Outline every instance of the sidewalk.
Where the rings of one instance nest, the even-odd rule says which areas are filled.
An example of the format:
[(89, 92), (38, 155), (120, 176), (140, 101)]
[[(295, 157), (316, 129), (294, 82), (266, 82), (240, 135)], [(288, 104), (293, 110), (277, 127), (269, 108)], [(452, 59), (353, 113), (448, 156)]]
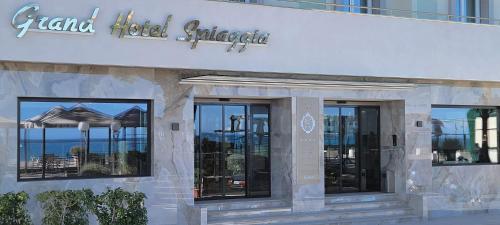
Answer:
[(444, 218), (431, 219), (426, 222), (414, 223), (416, 222), (410, 223), (402, 223), (399, 225), (500, 225), (500, 214), (474, 214), (472, 215), (465, 215), (456, 217)]

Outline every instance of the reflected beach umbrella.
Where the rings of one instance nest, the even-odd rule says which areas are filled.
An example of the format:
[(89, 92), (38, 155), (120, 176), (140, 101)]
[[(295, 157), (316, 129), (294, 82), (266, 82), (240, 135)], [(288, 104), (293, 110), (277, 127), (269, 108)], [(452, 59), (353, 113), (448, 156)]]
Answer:
[[(25, 120), (26, 121), (21, 121), (21, 126), (27, 129), (34, 128), (41, 128), (45, 131), (46, 128), (78, 128), (81, 133), (82, 131), (82, 137), (83, 141), (82, 146), (85, 151), (85, 156), (88, 154), (89, 146), (88, 140), (90, 128), (93, 127), (109, 127), (112, 121), (113, 121), (112, 116), (103, 113), (90, 108), (82, 104), (77, 104), (72, 107), (68, 108), (61, 106), (54, 107), (45, 112)], [(45, 138), (43, 138), (43, 145), (42, 154), (45, 154)], [(27, 136), (26, 131), (24, 139), (26, 141)], [(86, 156), (84, 160), (88, 160)]]
[(121, 113), (117, 114), (114, 118), (116, 120), (120, 121), (122, 127), (144, 127), (146, 123), (145, 120), (147, 117), (147, 112), (138, 106), (135, 106)]
[(87, 122), (90, 127), (108, 127), (112, 120), (112, 116), (97, 111), (86, 106), (82, 104), (78, 104), (70, 108), (66, 108), (61, 106), (57, 106), (51, 109), (46, 112), (39, 115), (33, 117), (24, 121), (24, 128), (40, 128), (63, 127), (78, 127), (81, 122)]
[(81, 133), (81, 141), (80, 141), (82, 144), (81, 149), (86, 149), (85, 152), (84, 156), (85, 164), (87, 164), (88, 158), (88, 144), (90, 125), (88, 122), (83, 121), (78, 123), (78, 129)]
[(432, 132), (433, 132), (435, 136), (441, 136), (443, 132), (442, 129), (444, 127), (444, 123), (441, 120), (437, 119), (432, 119)]
[(133, 141), (132, 146), (134, 146), (133, 150), (138, 150), (136, 149), (136, 145), (137, 135), (136, 128), (145, 127), (147, 115), (147, 112), (140, 107), (139, 106), (135, 106), (125, 111), (121, 113), (120, 113), (115, 116), (115, 120), (120, 121), (121, 125), (121, 127), (125, 128), (123, 134), (124, 139), (126, 139), (126, 128), (132, 128), (133, 133)]
[[(139, 152), (143, 149), (142, 142), (139, 142), (139, 146), (137, 146), (137, 128), (146, 127), (147, 121), (147, 112), (138, 106), (135, 106), (122, 112), (118, 114), (114, 117), (115, 121), (120, 121), (120, 127), (124, 129), (122, 131), (123, 141), (124, 147), (122, 148), (124, 152), (129, 152), (128, 146), (127, 133), (127, 128), (132, 128), (132, 141), (131, 146), (133, 146), (131, 150), (134, 151)], [(125, 154), (120, 154), (120, 161), (126, 162)], [(140, 162), (138, 161), (137, 168), (140, 168)], [(121, 166), (127, 163), (120, 163)], [(138, 130), (141, 131), (141, 129)]]
[(443, 132), (442, 128), (444, 127), (444, 123), (441, 120), (437, 119), (432, 119), (432, 132), (433, 134), (436, 138), (436, 147), (440, 148), (439, 147), (439, 143), (441, 135), (442, 137)]
[[(113, 142), (114, 142), (113, 152), (115, 152), (117, 147), (118, 143), (119, 132), (121, 128), (121, 124), (120, 121), (113, 121), (110, 126), (110, 130), (112, 133)], [(110, 146), (108, 150), (108, 154), (110, 158), (111, 162), (112, 166), (111, 165), (112, 170), (112, 174), (115, 174), (115, 160), (111, 151), (111, 140), (109, 143)], [(112, 157), (114, 158), (111, 159), (111, 156)]]

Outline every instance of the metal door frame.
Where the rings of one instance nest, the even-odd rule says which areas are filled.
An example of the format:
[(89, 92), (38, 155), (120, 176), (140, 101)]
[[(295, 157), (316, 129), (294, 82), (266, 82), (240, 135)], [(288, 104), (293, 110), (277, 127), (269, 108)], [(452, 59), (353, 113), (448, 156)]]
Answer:
[[(377, 120), (378, 138), (378, 148), (381, 152), (381, 141), (380, 118), (380, 105), (376, 103), (366, 104), (328, 104), (328, 102), (325, 102), (324, 108), (338, 108), (339, 122), (339, 132), (338, 136), (339, 140), (339, 153), (341, 161), (340, 163), (339, 186), (337, 189), (337, 192), (331, 193), (324, 193), (327, 194), (358, 193), (363, 192), (361, 189), (361, 160), (360, 156), (361, 146), (361, 120), (360, 109), (365, 108), (374, 108), (378, 110)], [(359, 191), (353, 192), (348, 191), (344, 191), (342, 175), (343, 173), (344, 156), (343, 155), (344, 148), (343, 144), (345, 131), (345, 122), (343, 125), (342, 112), (342, 108), (354, 108), (357, 122), (356, 143), (356, 174), (357, 184)], [(379, 154), (379, 162), (381, 162), (381, 154)], [(382, 182), (382, 176), (379, 177), (381, 184)], [(380, 175), (381, 175), (380, 166), (379, 167), (379, 171)]]
[[(220, 166), (219, 171), (221, 171), (222, 177), (221, 187), (219, 187), (221, 191), (221, 195), (212, 197), (203, 197), (200, 193), (200, 198), (195, 198), (195, 201), (216, 200), (247, 198), (251, 198), (270, 197), (271, 193), (271, 174), (269, 176), (269, 195), (259, 195), (253, 196), (249, 195), (249, 176), (248, 178), (249, 169), (248, 164), (250, 152), (253, 148), (253, 141), (251, 136), (252, 132), (251, 127), (252, 122), (251, 113), (251, 106), (268, 106), (268, 121), (269, 137), (268, 166), (271, 173), (271, 171), (271, 118), (271, 104), (267, 104), (267, 102), (261, 101), (250, 101), (241, 103), (235, 102), (226, 102), (206, 101), (202, 100), (200, 101), (195, 101), (194, 106), (199, 106), (199, 129), (201, 133), (201, 122), (202, 118), (201, 107), (209, 105), (221, 106), (222, 122), (221, 146), (220, 147), (221, 157), (219, 161)], [(226, 106), (243, 106), (245, 109), (245, 145), (245, 184), (246, 182), (245, 193), (243, 196), (234, 196), (230, 197), (226, 196), (225, 178), (226, 170), (226, 150), (224, 149), (225, 137), (225, 110)], [(203, 161), (201, 157), (201, 142), (197, 153), (199, 158), (199, 169), (203, 168)], [(200, 170), (198, 177), (200, 182), (198, 187), (201, 192), (201, 180), (202, 174)]]

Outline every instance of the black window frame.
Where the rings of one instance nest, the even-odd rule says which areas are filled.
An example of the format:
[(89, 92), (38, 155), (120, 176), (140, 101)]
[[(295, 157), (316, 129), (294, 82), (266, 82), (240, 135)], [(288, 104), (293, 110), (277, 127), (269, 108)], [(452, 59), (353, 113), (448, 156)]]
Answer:
[[(105, 98), (86, 98), (42, 97), (30, 97), (24, 96), (22, 97), (17, 97), (17, 148), (16, 146), (17, 154), (17, 161), (16, 165), (17, 177), (17, 182), (49, 181), (68, 180), (77, 180), (100, 179), (130, 178), (153, 177), (153, 155), (154, 135), (153, 131), (154, 125), (154, 116), (153, 99), (139, 99)], [(70, 102), (79, 103), (137, 103), (146, 104), (148, 108), (147, 117), (147, 133), (148, 135), (147, 140), (148, 144), (146, 145), (147, 151), (146, 163), (148, 164), (146, 174), (144, 175), (118, 175), (96, 176), (85, 176), (65, 177), (43, 178), (21, 178), (20, 158), (21, 132), (21, 128), (20, 124), (21, 120), (21, 102), (65, 102), (72, 103)]]
[[(432, 167), (442, 167), (465, 166), (496, 166), (500, 165), (500, 110), (500, 106), (484, 105), (448, 105), (436, 104), (432, 104), (431, 107), (431, 115), (430, 113), (431, 121), (433, 118), (432, 113), (432, 109), (438, 108), (445, 109), (449, 109), (470, 108), (474, 108), (478, 109), (482, 108), (487, 109), (496, 109), (497, 111), (497, 151), (498, 157), (499, 159), (497, 163), (466, 163), (446, 164), (434, 163), (434, 159), (432, 157)], [(431, 154), (433, 154), (433, 150), (432, 142), (433, 136), (432, 131), (433, 133), (433, 129), (431, 126)]]
[[(267, 194), (259, 195), (251, 195), (249, 186), (245, 187), (245, 196), (226, 196), (204, 197), (194, 198), (194, 202), (202, 202), (214, 200), (246, 199), (266, 198), (271, 197), (272, 187), (272, 181), (271, 183), (272, 175), (271, 149), (272, 143), (271, 137), (272, 129), (272, 110), (271, 103), (258, 103), (242, 101), (241, 102), (205, 101), (195, 101), (193, 105), (193, 111), (198, 106), (222, 106), (223, 108), (226, 106), (245, 106), (245, 111), (247, 127), (245, 129), (246, 142), (245, 147), (245, 180), (248, 184), (249, 178), (249, 155), (252, 148), (253, 142), (251, 128), (252, 124), (251, 111), (251, 106), (266, 106), (268, 109), (269, 148), (268, 151), (268, 156), (269, 178), (268, 176), (269, 189)], [(196, 175), (196, 157), (199, 157), (198, 166), (200, 169), (202, 164), (200, 155), (201, 153), (201, 143), (197, 151), (196, 146), (196, 141), (193, 142), (194, 152), (194, 172)], [(201, 180), (202, 174), (200, 171), (198, 174), (198, 179)], [(193, 122), (195, 122), (196, 113), (193, 113)], [(197, 122), (201, 123), (202, 114), (200, 113), (199, 121)], [(195, 133), (193, 133), (193, 140), (197, 138)], [(193, 180), (193, 185), (196, 181), (196, 176)], [(194, 128), (192, 132), (195, 132)], [(222, 112), (224, 113), (224, 108)]]

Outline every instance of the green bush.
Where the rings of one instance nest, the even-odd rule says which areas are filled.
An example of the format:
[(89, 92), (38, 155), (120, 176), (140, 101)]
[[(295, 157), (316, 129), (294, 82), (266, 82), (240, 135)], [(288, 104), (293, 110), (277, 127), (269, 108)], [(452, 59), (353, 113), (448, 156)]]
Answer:
[(97, 217), (100, 225), (146, 225), (148, 221), (147, 214), (147, 210), (144, 205), (146, 197), (144, 193), (136, 192), (127, 192), (120, 188), (114, 190), (108, 189), (108, 190), (95, 198), (94, 213)]
[(70, 190), (66, 191), (50, 191), (39, 194), (37, 198), (41, 203), (44, 212), (43, 221), (44, 225), (89, 225), (88, 214), (92, 207), (94, 200), (94, 196), (92, 191), (87, 189), (83, 190), (75, 191)]
[(29, 198), (28, 194), (24, 192), (18, 193), (8, 193), (0, 196), (0, 225), (32, 225), (31, 219), (26, 209), (26, 204)]
[(80, 176), (92, 176), (96, 177), (110, 175), (111, 173), (110, 169), (102, 165), (94, 163), (87, 163), (80, 168)]

